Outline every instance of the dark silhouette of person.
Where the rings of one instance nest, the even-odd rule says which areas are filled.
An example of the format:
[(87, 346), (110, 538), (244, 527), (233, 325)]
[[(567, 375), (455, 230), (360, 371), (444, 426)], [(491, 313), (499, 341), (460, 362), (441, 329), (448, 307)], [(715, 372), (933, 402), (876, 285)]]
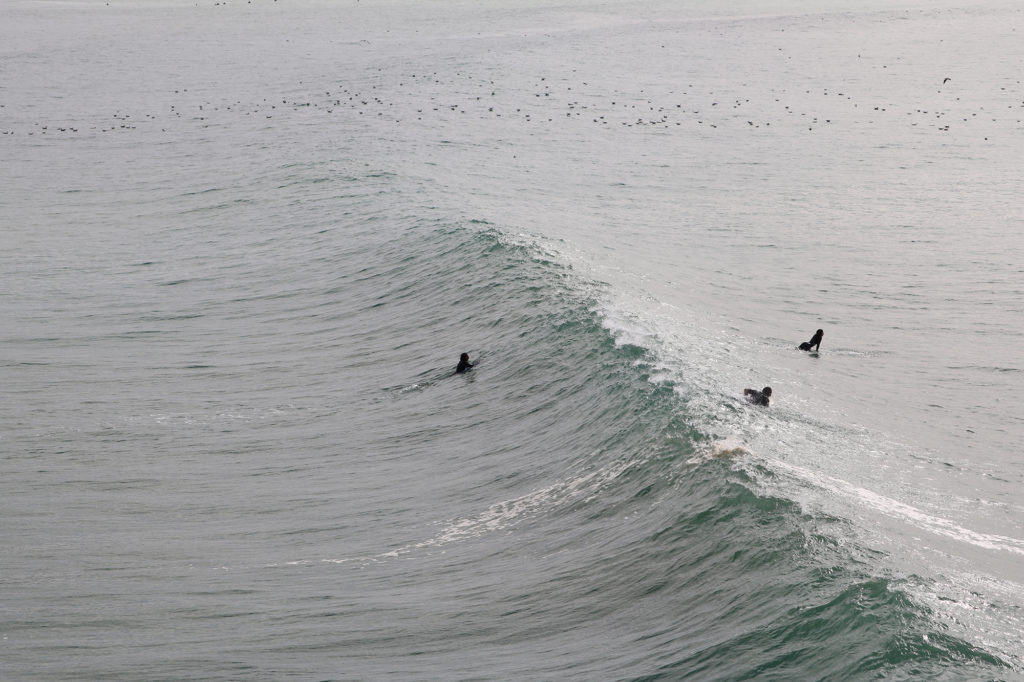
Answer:
[(769, 405), (769, 399), (772, 394), (772, 388), (767, 386), (759, 391), (755, 389), (747, 388), (744, 389), (744, 395), (747, 396), (747, 400), (753, 404), (768, 407)]
[(457, 373), (463, 373), (475, 366), (469, 362), (469, 357), (468, 353), (462, 353), (459, 362), (455, 371)]
[(816, 351), (820, 349), (820, 344), (823, 337), (823, 329), (818, 329), (810, 340), (810, 341), (801, 343), (799, 347), (800, 350), (809, 351), (813, 348)]

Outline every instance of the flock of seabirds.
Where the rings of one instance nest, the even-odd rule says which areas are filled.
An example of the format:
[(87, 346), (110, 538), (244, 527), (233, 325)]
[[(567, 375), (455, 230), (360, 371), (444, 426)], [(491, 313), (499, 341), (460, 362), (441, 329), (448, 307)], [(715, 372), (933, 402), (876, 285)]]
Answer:
[[(770, 403), (770, 398), (772, 394), (772, 390), (770, 386), (766, 386), (761, 389), (744, 388), (744, 395), (749, 403), (761, 406), (768, 407)], [(818, 328), (810, 340), (799, 345), (798, 349), (804, 351), (813, 351), (818, 352), (820, 349), (820, 344), (823, 338), (823, 330)], [(455, 371), (456, 374), (464, 373), (472, 369), (475, 365), (470, 362), (469, 354), (464, 352), (461, 355)]]
[[(985, 137), (995, 130), (984, 122), (1020, 126), (1024, 104), (1020, 81), (999, 87), (998, 97), (987, 109), (968, 98), (962, 102), (951, 76), (935, 82), (936, 91), (916, 90), (917, 100), (875, 100), (827, 87), (772, 88), (762, 92), (744, 83), (721, 89), (710, 89), (696, 81), (657, 95), (642, 89), (633, 92), (609, 91), (570, 72), (534, 77), (531, 82), (514, 85), (461, 71), (452, 74), (395, 72), (380, 67), (358, 86), (334, 82), (283, 84), (278, 94), (247, 101), (227, 96), (211, 99), (182, 87), (160, 94), (163, 107), (149, 112), (105, 109), (90, 112), (79, 105), (50, 120), (35, 120), (20, 115), (22, 107), (9, 102), (0, 103), (0, 134), (66, 136), (81, 133), (145, 130), (165, 132), (174, 131), (177, 122), (190, 121), (205, 127), (236, 124), (239, 117), (260, 120), (281, 118), (301, 113), (326, 115), (352, 113), (359, 117), (402, 124), (412, 119), (430, 122), (457, 114), (524, 123), (582, 120), (603, 126), (644, 127), (682, 126), (691, 123), (710, 128), (766, 128), (792, 125), (812, 131), (839, 123), (876, 126), (887, 120), (946, 132), (966, 125)], [(888, 63), (867, 67), (888, 72)]]

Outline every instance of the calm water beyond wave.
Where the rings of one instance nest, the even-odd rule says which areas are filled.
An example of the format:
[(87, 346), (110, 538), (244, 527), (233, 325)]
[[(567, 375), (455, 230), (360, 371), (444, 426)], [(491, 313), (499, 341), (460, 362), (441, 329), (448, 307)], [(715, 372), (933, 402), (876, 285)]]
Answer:
[[(0, 678), (7, 680), (1024, 680), (1024, 422), (1017, 397), (1024, 377), (1024, 218), (1020, 164), (1024, 149), (1024, 10), (995, 0), (937, 4), (753, 0), (724, 9), (710, 2), (467, 2), (362, 1), (130, 2), (9, 0), (0, 7), (0, 365), (3, 423), (0, 432)], [(774, 387), (767, 411), (744, 402), (744, 387)], [(819, 354), (795, 349), (819, 327), (825, 331)], [(452, 374), (462, 351), (477, 364), (468, 374)]]

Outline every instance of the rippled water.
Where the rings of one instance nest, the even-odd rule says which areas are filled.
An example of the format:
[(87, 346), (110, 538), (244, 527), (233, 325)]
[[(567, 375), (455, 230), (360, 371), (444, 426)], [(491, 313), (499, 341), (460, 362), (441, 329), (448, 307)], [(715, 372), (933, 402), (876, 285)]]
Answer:
[[(5, 423), (0, 433), (5, 679), (876, 679), (1020, 679), (1024, 534), (1019, 448), (1024, 428), (1014, 397), (1023, 368), (1020, 173), (1024, 89), (1019, 82), (1021, 10), (989, 1), (947, 6), (750, 3), (725, 10), (695, 3), (563, 4), (253, 3), (7, 3), (0, 27), (0, 310)], [(774, 386), (768, 412), (742, 402), (743, 387)], [(794, 349), (820, 326), (826, 333), (817, 356)], [(470, 374), (451, 375), (461, 351), (478, 363)]]

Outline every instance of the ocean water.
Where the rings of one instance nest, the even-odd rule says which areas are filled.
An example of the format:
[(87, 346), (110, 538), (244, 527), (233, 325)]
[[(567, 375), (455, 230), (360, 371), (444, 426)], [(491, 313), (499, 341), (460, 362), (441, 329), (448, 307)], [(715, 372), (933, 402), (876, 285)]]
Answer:
[[(1020, 160), (1024, 146), (1024, 9), (995, 1), (924, 3), (752, 0), (724, 8), (713, 2), (313, 2), (49, 2), (14, 0), (0, 6), (0, 363), (4, 417), (0, 437), (0, 678), (12, 680), (679, 680), (1024, 680), (1024, 420), (1016, 397), (1024, 374), (1024, 217)], [(744, 403), (743, 387), (774, 387), (767, 411)], [(826, 333), (819, 354), (795, 350), (819, 327)], [(477, 362), (469, 374), (452, 374), (461, 351)]]

